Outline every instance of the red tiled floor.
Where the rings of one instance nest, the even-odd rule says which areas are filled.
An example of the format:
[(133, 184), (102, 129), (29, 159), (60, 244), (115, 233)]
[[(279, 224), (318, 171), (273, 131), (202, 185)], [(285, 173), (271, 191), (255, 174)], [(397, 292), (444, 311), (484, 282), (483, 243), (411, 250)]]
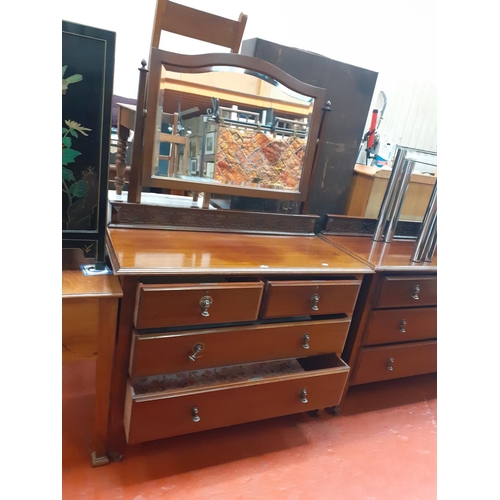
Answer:
[(95, 362), (90, 360), (63, 364), (63, 499), (152, 500), (158, 499), (193, 500), (281, 499), (292, 500), (310, 500), (335, 498), (343, 500), (432, 500), (436, 498), (437, 469), (436, 450), (436, 375), (428, 375), (350, 388), (339, 416), (332, 416), (323, 412), (316, 418), (303, 414), (283, 417), (158, 441), (129, 447), (123, 461), (92, 469), (90, 461), (94, 394), (93, 390)]

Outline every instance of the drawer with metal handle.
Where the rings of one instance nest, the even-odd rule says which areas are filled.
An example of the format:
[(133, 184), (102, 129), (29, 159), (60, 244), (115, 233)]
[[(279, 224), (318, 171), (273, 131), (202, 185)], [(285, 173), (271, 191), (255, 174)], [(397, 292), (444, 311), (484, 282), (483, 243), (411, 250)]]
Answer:
[(425, 307), (423, 308), (410, 308), (379, 310), (373, 310), (370, 314), (367, 326), (366, 335), (363, 341), (363, 345), (373, 345), (398, 342), (404, 342), (437, 338), (437, 307)]
[(373, 306), (375, 308), (404, 307), (412, 307), (433, 306), (437, 305), (437, 275), (429, 276), (428, 275), (422, 276), (411, 276), (407, 275), (403, 276), (388, 276), (384, 276), (381, 282), (380, 292)]
[(379, 347), (370, 347), (360, 349), (356, 366), (356, 370), (353, 374), (353, 378), (350, 384), (353, 385), (423, 374), (429, 373), (433, 373), (437, 371), (437, 341), (427, 341)]
[(129, 380), (125, 405), (124, 424), (128, 443), (137, 443), (284, 415), (309, 411), (338, 405), (342, 396), (350, 368), (336, 355), (325, 355), (299, 360), (284, 360), (254, 364), (223, 367), (216, 369), (179, 373), (168, 376)]
[(190, 325), (253, 321), (257, 319), (263, 290), (263, 283), (259, 281), (254, 281), (233, 283), (181, 284), (160, 285), (154, 284), (139, 284), (137, 294), (134, 322), (137, 329), (163, 328)]
[(345, 314), (350, 316), (354, 309), (360, 286), (361, 281), (356, 279), (350, 280), (344, 280), (277, 281), (267, 281), (260, 314), (261, 318), (271, 318), (310, 315)]
[(260, 324), (248, 326), (207, 329), (194, 331), (184, 331), (155, 334), (139, 334), (134, 331), (129, 372), (131, 377), (139, 377), (234, 364), (308, 356), (330, 353), (342, 353), (350, 323), (350, 318), (337, 319), (268, 324)]

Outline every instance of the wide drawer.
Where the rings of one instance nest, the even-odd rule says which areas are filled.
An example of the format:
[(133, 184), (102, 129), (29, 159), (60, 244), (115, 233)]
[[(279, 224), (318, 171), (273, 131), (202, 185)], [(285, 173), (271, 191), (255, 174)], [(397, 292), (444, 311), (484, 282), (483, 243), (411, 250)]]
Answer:
[(412, 343), (395, 346), (383, 347), (362, 348), (358, 359), (357, 366), (351, 385), (360, 384), (391, 379), (435, 372), (437, 371), (437, 341), (428, 341), (426, 342)]
[[(334, 354), (300, 360), (287, 360), (202, 371), (193, 381), (186, 373), (173, 375), (174, 379), (157, 378), (137, 379), (129, 384), (125, 405), (124, 424), (128, 443), (136, 443), (285, 415), (339, 405), (348, 376), (349, 367)], [(189, 386), (179, 388), (183, 383)]]
[(252, 321), (257, 320), (263, 289), (263, 282), (254, 282), (156, 285), (157, 284), (139, 284), (137, 294), (137, 301), (135, 313), (135, 326), (139, 329), (170, 327), (189, 325)]
[(262, 308), (260, 314), (262, 318), (269, 318), (307, 315), (344, 314), (351, 315), (355, 305), (361, 282), (360, 280), (320, 280), (316, 281), (267, 281)]
[(430, 306), (437, 305), (437, 276), (383, 276), (380, 291), (374, 305), (375, 308), (396, 307), (407, 307)]
[(366, 335), (364, 341), (364, 345), (370, 345), (399, 342), (429, 339), (433, 339), (437, 337), (437, 307), (426, 307), (424, 308), (410, 308), (379, 310), (372, 311), (368, 322)]
[(166, 334), (134, 334), (132, 348), (129, 374), (132, 378), (243, 363), (334, 353), (342, 353), (350, 323), (349, 318), (331, 320), (305, 321), (267, 325), (254, 325), (246, 327), (224, 328), (185, 332), (170, 332)]

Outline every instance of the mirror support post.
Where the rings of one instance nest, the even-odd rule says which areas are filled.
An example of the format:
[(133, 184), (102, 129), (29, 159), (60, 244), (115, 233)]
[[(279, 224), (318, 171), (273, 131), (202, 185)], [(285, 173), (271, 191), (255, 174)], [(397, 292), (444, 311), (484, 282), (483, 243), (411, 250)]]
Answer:
[(135, 119), (134, 132), (134, 138), (132, 148), (131, 166), (128, 193), (127, 201), (130, 203), (140, 203), (141, 199), (142, 183), (142, 170), (143, 166), (142, 162), (143, 154), (143, 141), (144, 125), (146, 113), (147, 85), (149, 72), (146, 68), (146, 61), (142, 59), (141, 64), (139, 82), (138, 94)]
[(331, 101), (327, 101), (325, 105), (322, 109), (321, 121), (319, 126), (318, 135), (316, 141), (313, 159), (310, 173), (307, 196), (301, 207), (300, 213), (304, 214), (308, 212), (310, 197), (312, 192), (314, 176), (315, 175), (316, 167), (323, 142), (324, 132), (326, 128), (326, 122), (328, 113), (332, 111), (331, 106)]

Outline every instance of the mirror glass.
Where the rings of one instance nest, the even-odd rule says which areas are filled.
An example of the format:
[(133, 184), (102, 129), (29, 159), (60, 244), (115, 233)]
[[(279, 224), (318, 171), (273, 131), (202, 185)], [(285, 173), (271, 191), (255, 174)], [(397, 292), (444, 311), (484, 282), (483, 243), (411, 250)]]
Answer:
[(162, 68), (159, 107), (157, 115), (155, 150), (153, 156), (153, 177), (207, 183), (211, 185), (242, 187), (293, 193), (298, 193), (304, 170), (305, 155), (314, 105), (314, 98), (297, 93), (265, 75), (237, 67), (219, 66), (204, 69), (198, 73), (178, 73)]

